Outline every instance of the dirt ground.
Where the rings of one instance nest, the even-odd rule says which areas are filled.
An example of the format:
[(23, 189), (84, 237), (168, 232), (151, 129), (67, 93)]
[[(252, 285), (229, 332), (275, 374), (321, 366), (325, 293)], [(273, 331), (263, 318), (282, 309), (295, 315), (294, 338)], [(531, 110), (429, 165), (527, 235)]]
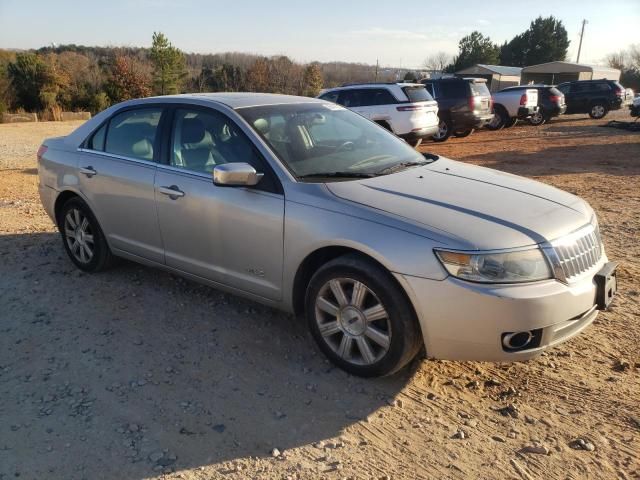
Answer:
[(398, 376), (373, 380), (356, 379), (331, 366), (317, 350), (301, 321), (268, 308), (156, 270), (125, 262), (104, 274), (81, 274), (65, 256), (58, 234), (38, 202), (35, 152), (43, 138), (71, 132), (78, 122), (0, 125), (0, 479), (57, 479), (230, 478), (303, 479), (450, 479), (486, 478), (533, 479), (640, 479), (640, 135), (599, 127), (611, 118), (627, 118), (627, 112), (617, 112), (598, 122), (583, 116), (565, 117), (539, 128), (524, 125), (497, 132), (483, 131), (442, 144), (426, 143), (421, 150), (534, 178), (585, 197), (597, 211), (609, 258), (619, 261), (620, 292), (614, 306), (581, 335), (531, 362), (516, 364), (458, 363), (420, 359)]

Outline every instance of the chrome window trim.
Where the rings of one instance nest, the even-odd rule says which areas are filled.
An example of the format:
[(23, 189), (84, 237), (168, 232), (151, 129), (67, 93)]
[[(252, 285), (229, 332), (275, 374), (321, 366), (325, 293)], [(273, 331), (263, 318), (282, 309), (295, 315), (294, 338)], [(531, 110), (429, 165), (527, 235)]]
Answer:
[(158, 162), (137, 158), (101, 151), (78, 147), (76, 151), (83, 153), (87, 153), (104, 156), (120, 160), (137, 163), (144, 165), (156, 167), (159, 165)]

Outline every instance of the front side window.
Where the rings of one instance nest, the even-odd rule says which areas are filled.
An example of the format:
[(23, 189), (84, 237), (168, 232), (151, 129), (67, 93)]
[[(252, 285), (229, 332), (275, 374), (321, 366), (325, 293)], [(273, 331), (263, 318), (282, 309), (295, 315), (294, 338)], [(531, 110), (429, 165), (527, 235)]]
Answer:
[(311, 103), (309, 104), (277, 105), (243, 108), (237, 110), (267, 143), (287, 168), (300, 179), (326, 176), (335, 178), (368, 177), (390, 173), (396, 168), (428, 163), (426, 159), (403, 141), (358, 114), (335, 105)]
[(340, 95), (338, 103), (348, 108), (358, 107), (363, 105), (362, 90), (356, 89), (351, 89), (349, 90), (344, 90)]
[(156, 135), (162, 112), (162, 108), (146, 108), (126, 111), (116, 115), (110, 120), (106, 136), (104, 147), (104, 152), (150, 161), (154, 159), (154, 148)]
[(241, 162), (249, 163), (258, 171), (262, 171), (262, 162), (250, 141), (229, 118), (219, 112), (196, 109), (178, 109), (175, 113), (173, 129), (170, 165), (199, 173), (211, 174), (216, 165)]

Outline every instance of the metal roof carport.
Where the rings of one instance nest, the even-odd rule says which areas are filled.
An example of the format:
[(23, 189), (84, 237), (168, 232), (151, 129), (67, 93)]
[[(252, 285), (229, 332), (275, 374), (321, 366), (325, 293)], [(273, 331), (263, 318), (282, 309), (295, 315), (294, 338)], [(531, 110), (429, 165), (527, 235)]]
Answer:
[(492, 93), (511, 86), (516, 86), (520, 84), (520, 78), (521, 68), (495, 65), (479, 64), (454, 72), (458, 76), (469, 76), (483, 78), (487, 80), (488, 87)]
[(546, 63), (522, 68), (521, 77), (521, 84), (537, 83), (541, 83), (553, 85), (568, 81), (604, 79), (613, 80), (619, 80), (621, 74), (620, 70), (602, 66), (560, 61)]

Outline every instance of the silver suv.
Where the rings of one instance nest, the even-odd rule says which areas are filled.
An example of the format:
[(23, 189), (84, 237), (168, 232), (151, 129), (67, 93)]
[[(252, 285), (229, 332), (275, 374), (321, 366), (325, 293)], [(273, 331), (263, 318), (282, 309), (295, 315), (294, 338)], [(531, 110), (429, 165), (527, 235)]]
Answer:
[(352, 84), (326, 90), (321, 93), (319, 98), (344, 106), (377, 123), (406, 141), (413, 147), (419, 146), (423, 139), (430, 138), (438, 131), (438, 105), (422, 84), (404, 83), (369, 83), (365, 84)]
[(594, 212), (588, 204), (576, 196), (530, 180), (418, 152), (382, 128), (339, 105), (315, 99), (277, 95), (236, 93), (171, 96), (129, 101), (107, 109), (66, 137), (45, 140), (38, 153), (39, 192), (45, 209), (58, 226), (64, 248), (77, 268), (95, 273), (110, 265), (114, 255), (159, 268), (304, 316), (321, 350), (336, 364), (355, 375), (369, 376), (391, 374), (408, 363), (424, 346), (428, 356), (445, 359), (507, 361), (528, 359), (584, 330), (611, 301), (616, 290), (615, 265), (607, 261)]

